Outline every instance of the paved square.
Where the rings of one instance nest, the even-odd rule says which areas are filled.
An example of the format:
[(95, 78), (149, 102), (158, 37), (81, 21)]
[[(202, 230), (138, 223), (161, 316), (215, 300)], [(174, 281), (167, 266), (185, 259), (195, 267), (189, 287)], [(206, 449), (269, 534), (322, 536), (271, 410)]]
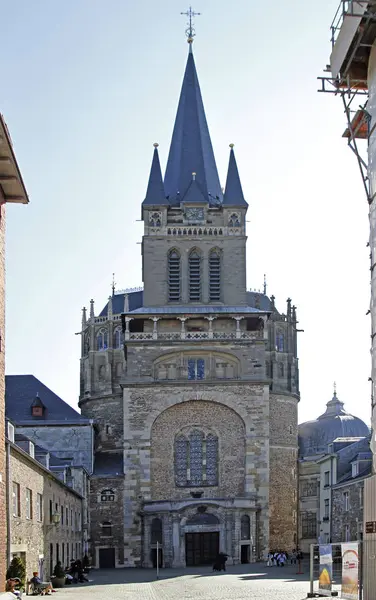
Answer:
[(210, 568), (164, 569), (160, 571), (160, 579), (156, 582), (154, 570), (129, 569), (106, 571), (91, 571), (89, 583), (65, 587), (54, 596), (63, 600), (92, 600), (110, 598), (114, 600), (186, 600), (301, 600), (307, 597), (308, 585), (308, 575), (296, 575), (296, 567), (270, 568), (258, 564), (229, 567), (225, 573), (213, 573)]

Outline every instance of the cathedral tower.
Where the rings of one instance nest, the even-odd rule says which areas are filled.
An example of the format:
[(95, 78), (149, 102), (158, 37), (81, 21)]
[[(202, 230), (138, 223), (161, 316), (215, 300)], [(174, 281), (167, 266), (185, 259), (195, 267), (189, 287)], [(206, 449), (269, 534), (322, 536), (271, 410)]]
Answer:
[(219, 550), (228, 553), (230, 563), (254, 562), (270, 548), (292, 548), (296, 542), (296, 491), (298, 372), (296, 345), (296, 310), (288, 299), (286, 314), (280, 314), (265, 293), (249, 292), (246, 287), (246, 205), (232, 145), (224, 193), (221, 188), (195, 66), (191, 40), (164, 180), (155, 143), (146, 195), (141, 207), (144, 230), (142, 245), (142, 266), (144, 289), (113, 294), (98, 317), (92, 302), (89, 318), (83, 313), (80, 405), (83, 413), (97, 421), (97, 437), (91, 494), (92, 552), (96, 566), (152, 566), (156, 560), (156, 546), (159, 541), (164, 566), (210, 564)]

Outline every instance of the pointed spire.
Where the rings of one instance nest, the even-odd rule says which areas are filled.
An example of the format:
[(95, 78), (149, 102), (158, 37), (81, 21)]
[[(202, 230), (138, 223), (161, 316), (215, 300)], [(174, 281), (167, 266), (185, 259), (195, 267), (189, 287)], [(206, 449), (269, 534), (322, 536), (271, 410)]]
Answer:
[(82, 327), (84, 328), (86, 325), (87, 320), (86, 307), (83, 307), (82, 312)]
[(90, 319), (93, 320), (94, 320), (94, 301), (92, 298), (90, 301)]
[(126, 313), (130, 312), (129, 311), (129, 295), (126, 293), (124, 296), (124, 308), (123, 312)]
[(113, 297), (111, 296), (109, 296), (108, 301), (108, 312), (107, 310), (108, 319), (110, 319), (111, 321), (113, 314)]
[[(192, 44), (189, 44), (189, 53), (180, 96), (165, 175), (164, 188), (170, 204), (179, 204), (186, 193), (192, 180), (192, 172), (196, 173), (196, 181), (205, 201), (214, 205), (222, 203), (223, 197), (208, 127), (197, 74), (192, 49)], [(202, 203), (202, 197), (198, 200)]]
[(228, 171), (225, 190), (223, 205), (232, 206), (242, 206), (247, 207), (248, 205), (244, 198), (236, 161), (234, 152), (233, 148), (235, 144), (230, 144), (230, 154)]
[(148, 205), (163, 205), (168, 204), (165, 195), (161, 169), (158, 151), (158, 144), (155, 142), (152, 162), (146, 196), (143, 202), (143, 206)]

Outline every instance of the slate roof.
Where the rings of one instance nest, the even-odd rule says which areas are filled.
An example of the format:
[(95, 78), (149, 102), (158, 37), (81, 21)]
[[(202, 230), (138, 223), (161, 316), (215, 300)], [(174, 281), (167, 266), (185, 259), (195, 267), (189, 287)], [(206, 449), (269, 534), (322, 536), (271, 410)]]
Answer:
[(94, 460), (94, 468), (93, 475), (121, 475), (124, 473), (123, 458), (123, 453), (112, 453), (96, 452)]
[[(6, 383), (5, 398), (6, 417), (12, 421), (17, 425), (25, 425), (36, 424), (40, 426), (44, 424), (87, 424), (91, 421), (83, 417), (75, 410), (40, 381), (34, 375), (7, 375), (5, 379)], [(46, 409), (43, 417), (33, 418), (31, 415), (31, 405), (38, 393)]]
[[(246, 292), (247, 307), (240, 307), (245, 312), (250, 312), (243, 309), (252, 308), (257, 309), (262, 312), (274, 312), (278, 313), (272, 303), (268, 296), (260, 292)], [(137, 310), (143, 308), (143, 291), (137, 291), (128, 293), (129, 307), (129, 313)], [(122, 314), (124, 310), (124, 293), (116, 294), (112, 297), (113, 313), (115, 315)], [(99, 315), (101, 317), (108, 315), (108, 302), (102, 310)], [(180, 307), (180, 311), (187, 310), (187, 307)], [(189, 307), (189, 311), (193, 312), (193, 307)], [(152, 311), (156, 312), (155, 307)], [(221, 307), (212, 307), (216, 309)], [(173, 307), (168, 306), (169, 309)]]
[[(143, 306), (143, 291), (137, 291), (135, 292), (131, 292), (128, 294), (129, 302), (129, 307), (130, 311), (132, 311)], [(122, 314), (124, 311), (124, 299), (125, 293), (116, 294), (112, 297), (113, 313), (115, 315)], [(99, 315), (100, 317), (108, 315), (108, 302)]]
[(196, 69), (191, 44), (180, 96), (167, 164), (164, 182), (165, 193), (171, 205), (179, 204), (186, 192), (192, 180), (192, 172), (196, 174), (195, 179), (202, 194), (199, 199), (202, 203), (203, 198), (212, 205), (221, 204), (223, 196), (206, 118)]
[(146, 196), (143, 202), (143, 205), (163, 205), (168, 204), (168, 200), (166, 199), (163, 182), (158, 151), (156, 146), (154, 149), (152, 162)]
[(228, 171), (225, 190), (224, 198), (223, 202), (223, 206), (228, 206), (247, 207), (248, 205), (244, 198), (236, 161), (234, 151), (231, 146)]
[(328, 445), (338, 438), (361, 438), (369, 436), (369, 429), (365, 423), (360, 419), (350, 414), (345, 411), (343, 402), (340, 401), (335, 393), (331, 401), (328, 402), (326, 411), (315, 420), (310, 421), (303, 423), (298, 426), (299, 440), (299, 452), (300, 456), (305, 456), (309, 454), (318, 454), (328, 452)]
[(142, 307), (130, 312), (133, 314), (199, 314), (207, 313), (214, 314), (238, 313), (263, 314), (266, 312), (249, 306), (223, 306), (219, 305), (185, 306), (178, 305), (174, 306), (166, 305), (168, 306), (148, 307)]

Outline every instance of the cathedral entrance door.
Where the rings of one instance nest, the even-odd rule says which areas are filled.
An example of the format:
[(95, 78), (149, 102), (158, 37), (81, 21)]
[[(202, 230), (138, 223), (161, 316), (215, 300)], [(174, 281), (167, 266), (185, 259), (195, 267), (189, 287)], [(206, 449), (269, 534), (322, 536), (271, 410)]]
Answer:
[(214, 564), (215, 561), (219, 552), (219, 532), (202, 532), (198, 533), (186, 533), (186, 566), (194, 566)]

